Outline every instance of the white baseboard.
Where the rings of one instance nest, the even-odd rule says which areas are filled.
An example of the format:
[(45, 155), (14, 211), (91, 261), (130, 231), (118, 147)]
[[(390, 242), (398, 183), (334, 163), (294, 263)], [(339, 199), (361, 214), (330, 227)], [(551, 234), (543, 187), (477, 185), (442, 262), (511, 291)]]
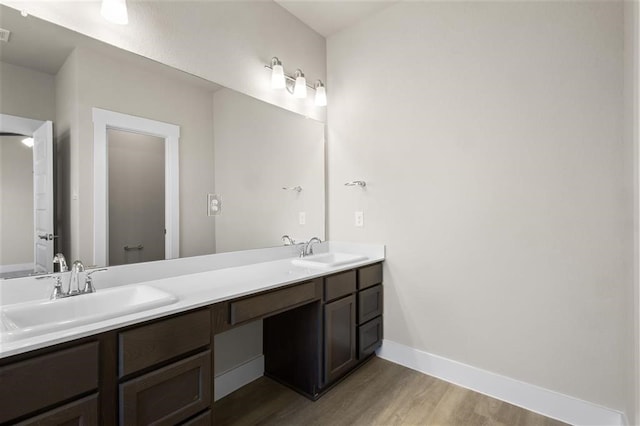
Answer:
[(622, 426), (626, 424), (623, 413), (582, 400), (530, 384), (493, 373), (422, 351), (385, 339), (378, 353), (379, 357), (415, 370), (529, 410), (573, 425)]
[(264, 355), (260, 355), (242, 364), (215, 377), (215, 388), (214, 402), (231, 393), (245, 385), (261, 377), (264, 375)]

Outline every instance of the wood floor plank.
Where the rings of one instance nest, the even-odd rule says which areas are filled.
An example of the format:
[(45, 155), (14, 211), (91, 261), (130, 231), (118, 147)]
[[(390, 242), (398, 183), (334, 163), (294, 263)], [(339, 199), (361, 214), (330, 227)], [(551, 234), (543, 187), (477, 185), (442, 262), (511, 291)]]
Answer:
[(559, 426), (563, 423), (478, 393), (375, 357), (314, 403), (282, 385), (263, 377), (216, 402), (214, 408), (214, 424), (219, 425), (249, 425), (352, 426), (430, 425), (437, 426)]

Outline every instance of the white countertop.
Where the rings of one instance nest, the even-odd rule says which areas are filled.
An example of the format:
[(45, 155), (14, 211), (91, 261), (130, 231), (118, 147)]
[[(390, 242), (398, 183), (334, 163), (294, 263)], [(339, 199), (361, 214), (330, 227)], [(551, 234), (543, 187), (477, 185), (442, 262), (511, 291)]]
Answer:
[[(8, 342), (0, 343), (0, 358), (6, 357), (139, 323), (153, 319), (264, 291), (358, 267), (384, 260), (384, 245), (368, 245), (330, 242), (322, 245), (318, 251), (346, 252), (366, 255), (367, 259), (346, 265), (319, 269), (296, 266), (292, 263), (291, 250), (284, 251), (283, 248), (265, 249), (260, 251), (261, 256), (247, 256), (246, 252), (235, 252), (244, 259), (234, 263), (243, 263), (236, 266), (225, 266), (233, 263), (226, 261), (221, 264), (214, 256), (224, 256), (227, 260), (234, 257), (229, 253), (201, 257), (203, 262), (208, 262), (212, 270), (144, 281), (139, 278), (145, 274), (139, 273), (135, 281), (118, 285), (141, 283), (166, 291), (178, 297), (178, 301), (169, 305), (49, 333)], [(11, 306), (4, 302), (22, 301), (19, 296), (4, 290), (0, 308)], [(96, 288), (102, 288), (96, 274)], [(153, 271), (149, 271), (149, 276), (158, 276)], [(26, 290), (22, 293), (29, 293), (28, 285), (24, 284)], [(281, 257), (273, 260), (263, 260), (271, 257)], [(163, 262), (154, 262), (159, 268)], [(278, 251), (277, 255), (268, 251), (270, 250)], [(0, 282), (0, 287), (10, 282)], [(179, 260), (165, 262), (179, 262)]]

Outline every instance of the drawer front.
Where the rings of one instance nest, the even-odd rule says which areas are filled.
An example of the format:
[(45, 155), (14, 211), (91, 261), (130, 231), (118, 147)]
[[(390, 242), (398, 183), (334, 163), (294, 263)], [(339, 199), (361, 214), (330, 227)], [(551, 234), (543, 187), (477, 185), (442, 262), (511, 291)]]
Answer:
[(211, 354), (208, 350), (202, 353), (175, 363), (132, 380), (120, 385), (120, 425), (154, 424), (159, 425), (174, 425), (210, 407), (211, 401)]
[(230, 321), (231, 325), (237, 324), (254, 319), (258, 319), (292, 306), (316, 299), (316, 285), (313, 281), (302, 284), (236, 301), (230, 303)]
[(211, 316), (209, 310), (200, 310), (119, 333), (119, 376), (121, 377), (170, 359), (190, 351), (209, 345), (211, 333), (210, 329)]
[(358, 324), (362, 324), (382, 314), (383, 310), (383, 288), (381, 284), (373, 287), (363, 290), (358, 293)]
[(372, 265), (368, 266), (358, 269), (358, 289), (362, 289), (370, 287), (382, 283), (382, 263)]
[(381, 344), (383, 336), (382, 323), (382, 317), (377, 317), (369, 322), (358, 327), (358, 359), (362, 359), (373, 353)]
[(330, 276), (325, 278), (324, 291), (324, 298), (325, 302), (331, 301), (355, 292), (356, 290), (356, 270), (352, 270), (346, 272)]
[(74, 397), (80, 394), (97, 389), (99, 373), (99, 345), (97, 341), (89, 343), (8, 365), (0, 368), (0, 401), (2, 405), (0, 412), (0, 423), (1, 423)]
[(70, 403), (18, 424), (20, 426), (58, 426), (62, 425), (67, 426), (85, 426), (98, 424), (98, 398), (96, 394), (71, 403)]

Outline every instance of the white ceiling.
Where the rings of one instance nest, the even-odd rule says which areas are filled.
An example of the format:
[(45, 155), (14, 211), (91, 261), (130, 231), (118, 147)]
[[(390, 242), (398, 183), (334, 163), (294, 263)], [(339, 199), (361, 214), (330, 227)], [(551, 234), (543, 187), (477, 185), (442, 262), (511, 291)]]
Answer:
[(318, 33), (326, 37), (352, 25), (365, 18), (399, 1), (400, 0), (372, 0), (374, 1), (344, 0), (339, 1), (331, 0), (273, 0)]

